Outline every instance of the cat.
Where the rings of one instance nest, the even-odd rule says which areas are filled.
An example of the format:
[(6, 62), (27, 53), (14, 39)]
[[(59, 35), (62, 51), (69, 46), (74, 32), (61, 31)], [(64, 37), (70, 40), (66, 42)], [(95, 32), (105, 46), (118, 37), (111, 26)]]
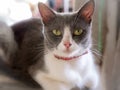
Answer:
[(15, 51), (16, 45), (14, 38), (14, 35), (11, 28), (6, 25), (7, 24), (2, 21), (0, 21), (0, 59), (7, 63), (7, 58), (8, 60), (11, 53), (12, 55)]
[(91, 37), (92, 22), (92, 18), (94, 11), (95, 5), (93, 0), (90, 0), (80, 9), (78, 11), (71, 13), (58, 13), (54, 11), (44, 4), (39, 2), (38, 6), (41, 17), (41, 19), (31, 19), (23, 21), (22, 21), (11, 26), (14, 36), (14, 46), (15, 44), (14, 54), (10, 54), (9, 64), (12, 69), (26, 73), (28, 73), (42, 88), (42, 90), (77, 90), (75, 89), (80, 90), (85, 87), (89, 89), (90, 90), (99, 90), (95, 88), (97, 88), (99, 84), (99, 73), (97, 69), (97, 64), (96, 66), (95, 61), (90, 49), (91, 49), (92, 38)]

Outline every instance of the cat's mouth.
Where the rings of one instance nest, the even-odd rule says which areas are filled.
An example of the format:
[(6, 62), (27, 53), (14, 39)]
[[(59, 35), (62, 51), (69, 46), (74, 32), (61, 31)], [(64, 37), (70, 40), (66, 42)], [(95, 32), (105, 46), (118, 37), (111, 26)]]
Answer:
[(77, 56), (67, 57), (59, 56), (55, 54), (54, 53), (55, 58), (59, 59), (60, 60), (66, 60), (64, 61), (74, 60), (88, 53), (88, 51), (87, 51), (82, 54)]

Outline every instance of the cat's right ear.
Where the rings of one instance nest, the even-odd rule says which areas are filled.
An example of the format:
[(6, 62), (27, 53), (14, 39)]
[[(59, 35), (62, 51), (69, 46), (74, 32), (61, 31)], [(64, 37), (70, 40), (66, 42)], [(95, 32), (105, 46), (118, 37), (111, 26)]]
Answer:
[(89, 0), (78, 12), (78, 16), (82, 17), (84, 20), (90, 23), (94, 12), (95, 4), (94, 0)]
[(53, 19), (54, 19), (56, 15), (55, 14), (53, 11), (53, 9), (52, 11), (49, 7), (42, 3), (38, 3), (38, 8), (42, 19), (44, 24), (50, 23), (48, 22)]

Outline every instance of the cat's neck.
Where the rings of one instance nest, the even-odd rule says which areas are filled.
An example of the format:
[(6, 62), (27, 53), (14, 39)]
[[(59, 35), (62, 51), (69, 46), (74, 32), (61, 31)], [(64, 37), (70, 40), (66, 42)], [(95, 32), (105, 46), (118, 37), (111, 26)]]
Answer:
[(51, 53), (46, 54), (44, 58), (45, 62), (45, 69), (47, 72), (48, 73), (44, 72), (40, 72), (42, 73), (46, 76), (44, 77), (47, 77), (51, 79), (52, 80), (59, 81), (67, 83), (78, 83), (82, 82), (90, 69), (94, 67), (94, 60), (92, 56), (91, 52), (88, 51), (88, 53), (83, 55), (80, 57), (72, 60), (66, 61), (64, 60), (60, 60), (54, 57), (55, 56)]

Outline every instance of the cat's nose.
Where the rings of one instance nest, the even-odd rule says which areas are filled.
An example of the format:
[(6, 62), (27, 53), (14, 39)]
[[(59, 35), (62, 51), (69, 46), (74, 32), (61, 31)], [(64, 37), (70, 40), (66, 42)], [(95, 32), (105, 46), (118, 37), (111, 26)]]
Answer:
[(68, 50), (72, 44), (69, 42), (65, 42), (64, 45)]

